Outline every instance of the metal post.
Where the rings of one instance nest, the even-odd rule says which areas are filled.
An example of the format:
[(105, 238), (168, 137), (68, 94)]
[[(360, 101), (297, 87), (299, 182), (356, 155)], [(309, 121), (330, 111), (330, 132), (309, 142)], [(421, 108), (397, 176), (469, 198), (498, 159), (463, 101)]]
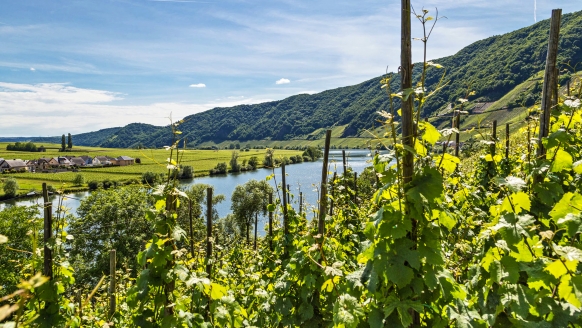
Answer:
[(114, 315), (116, 311), (116, 250), (110, 250), (110, 275), (109, 298), (109, 316), (110, 320)]

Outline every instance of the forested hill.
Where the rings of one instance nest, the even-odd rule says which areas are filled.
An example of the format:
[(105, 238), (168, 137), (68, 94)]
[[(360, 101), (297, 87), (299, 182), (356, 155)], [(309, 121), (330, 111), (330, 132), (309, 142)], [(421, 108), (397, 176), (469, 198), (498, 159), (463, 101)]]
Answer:
[[(376, 111), (387, 108), (388, 98), (384, 89), (380, 89), (380, 76), (359, 84), (335, 89), (311, 95), (303, 94), (276, 101), (253, 105), (243, 105), (227, 108), (218, 108), (186, 117), (180, 129), (192, 145), (210, 141), (219, 142), (227, 140), (236, 140), (240, 141), (269, 139), (280, 140), (303, 138), (317, 129), (342, 125), (347, 127), (342, 131), (344, 137), (357, 135), (362, 129), (370, 128), (378, 117)], [(433, 115), (466, 94), (468, 84), (475, 93), (469, 100), (483, 102), (495, 101), (544, 68), (549, 30), (549, 20), (544, 20), (533, 25), (507, 34), (492, 37), (473, 43), (452, 56), (433, 60), (445, 67), (448, 84), (426, 103), (422, 116)], [(152, 148), (170, 144), (170, 128), (134, 123), (121, 128), (109, 129), (73, 136), (76, 145), (116, 147), (132, 147), (141, 144)], [(559, 62), (573, 64), (582, 62), (582, 11), (563, 15), (562, 20)], [(431, 67), (427, 74), (427, 84), (429, 91), (435, 87), (444, 70)], [(397, 91), (400, 77), (394, 74), (392, 78), (392, 90)], [(414, 69), (417, 79), (422, 65), (417, 63)]]

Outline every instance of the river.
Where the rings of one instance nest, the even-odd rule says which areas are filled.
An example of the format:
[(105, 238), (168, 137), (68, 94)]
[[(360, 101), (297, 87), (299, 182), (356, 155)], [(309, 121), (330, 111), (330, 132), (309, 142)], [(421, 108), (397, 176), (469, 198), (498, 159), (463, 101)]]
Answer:
[[(286, 165), (286, 183), (290, 185), (290, 190), (294, 198), (291, 202), (296, 209), (299, 199), (299, 191), (303, 192), (304, 204), (308, 214), (317, 205), (318, 187), (321, 181), (323, 159), (313, 162), (306, 162), (299, 164)], [(224, 194), (226, 199), (215, 207), (220, 217), (225, 217), (230, 211), (230, 198), (236, 186), (247, 182), (252, 179), (263, 180), (274, 172), (270, 169), (260, 169), (253, 171), (233, 174), (202, 177), (180, 182), (180, 186), (185, 188), (197, 182), (214, 186), (214, 194)], [(346, 150), (347, 164), (355, 172), (359, 174), (368, 166), (369, 152), (365, 150)], [(82, 200), (89, 195), (89, 191), (66, 194), (63, 204), (70, 213), (75, 214)], [(330, 161), (329, 168), (330, 173), (335, 171), (339, 174), (343, 173), (342, 150), (331, 150), (329, 156)], [(43, 203), (41, 198), (0, 202), (0, 210), (6, 206), (15, 205), (33, 205)], [(268, 182), (275, 188), (275, 182), (280, 184), (282, 180), (281, 169), (277, 168), (275, 172), (275, 178)], [(51, 196), (54, 208), (59, 197)]]

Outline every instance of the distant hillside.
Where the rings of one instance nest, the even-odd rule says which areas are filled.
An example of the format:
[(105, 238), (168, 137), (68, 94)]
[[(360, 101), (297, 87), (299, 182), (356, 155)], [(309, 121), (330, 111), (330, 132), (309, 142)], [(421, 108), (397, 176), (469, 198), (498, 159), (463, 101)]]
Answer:
[[(227, 108), (217, 108), (201, 113), (188, 116), (180, 128), (191, 145), (209, 142), (260, 140), (285, 140), (306, 138), (317, 129), (346, 125), (341, 137), (357, 136), (363, 129), (370, 128), (378, 117), (376, 112), (388, 107), (388, 97), (379, 84), (381, 77), (377, 77), (356, 85), (338, 88), (311, 95), (301, 94), (277, 101), (253, 105), (243, 105)], [(449, 104), (464, 96), (469, 85), (476, 94), (469, 99), (474, 103), (484, 103), (495, 102), (544, 68), (549, 30), (549, 19), (504, 35), (491, 37), (471, 44), (452, 56), (433, 60), (446, 68), (448, 85), (427, 101), (422, 116), (433, 116), (447, 108)], [(113, 128), (73, 136), (74, 143), (78, 145), (117, 147), (134, 147), (140, 144), (149, 147), (158, 147), (169, 144), (171, 139), (170, 128), (134, 123), (121, 128)], [(573, 64), (582, 62), (582, 11), (563, 15), (562, 21), (559, 62)], [(430, 67), (426, 80), (429, 91), (435, 87), (444, 71)], [(531, 94), (522, 94), (520, 100), (532, 102), (536, 100), (536, 89), (531, 87)], [(392, 90), (397, 92), (400, 79), (396, 73), (392, 75)], [(417, 81), (422, 65), (416, 64), (414, 70)]]

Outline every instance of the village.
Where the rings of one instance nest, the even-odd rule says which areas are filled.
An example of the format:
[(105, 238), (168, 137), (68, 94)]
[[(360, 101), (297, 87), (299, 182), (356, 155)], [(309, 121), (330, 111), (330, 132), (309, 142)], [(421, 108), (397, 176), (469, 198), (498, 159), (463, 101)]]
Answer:
[(14, 159), (6, 159), (0, 158), (0, 173), (13, 172), (41, 172), (45, 173), (52, 172), (58, 172), (63, 170), (74, 169), (81, 167), (119, 166), (127, 166), (135, 164), (136, 159), (126, 156), (120, 156), (116, 158), (105, 156), (97, 156), (93, 157), (85, 155), (76, 157), (70, 156), (63, 156), (48, 158), (42, 158), (30, 160)]

